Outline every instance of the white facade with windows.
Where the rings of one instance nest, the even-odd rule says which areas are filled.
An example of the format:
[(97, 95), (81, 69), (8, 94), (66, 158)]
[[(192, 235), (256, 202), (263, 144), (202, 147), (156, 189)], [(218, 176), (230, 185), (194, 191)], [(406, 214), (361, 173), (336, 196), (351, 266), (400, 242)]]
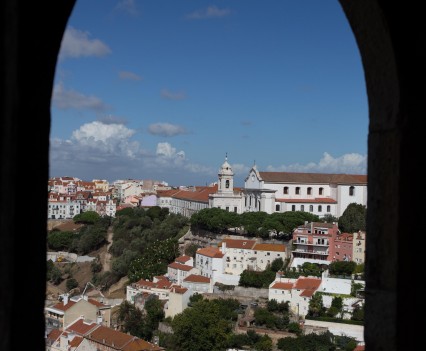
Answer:
[(80, 214), (80, 203), (76, 201), (52, 201), (48, 200), (48, 219), (72, 219), (75, 215)]
[(254, 164), (245, 181), (245, 185), (243, 191), (243, 212), (263, 211), (269, 214), (276, 212), (299, 211), (304, 211), (320, 216), (331, 215), (335, 217), (340, 217), (350, 203), (355, 203), (367, 206), (367, 175), (305, 173), (277, 172), (259, 172)]
[(198, 270), (200, 275), (205, 277), (212, 278), (214, 272), (220, 273), (224, 273), (224, 259), (225, 255), (221, 251), (221, 250), (215, 247), (208, 247), (204, 248), (197, 249), (196, 255), (196, 259), (195, 266)]

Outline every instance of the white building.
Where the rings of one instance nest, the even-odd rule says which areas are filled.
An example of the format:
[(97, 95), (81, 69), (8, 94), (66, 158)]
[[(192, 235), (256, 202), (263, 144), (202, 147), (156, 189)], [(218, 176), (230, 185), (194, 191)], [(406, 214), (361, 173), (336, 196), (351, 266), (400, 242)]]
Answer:
[(309, 308), (309, 303), (312, 297), (319, 289), (322, 281), (321, 278), (311, 277), (299, 277), (298, 279), (282, 278), (277, 278), (270, 284), (269, 288), (268, 299), (270, 300), (274, 299), (279, 303), (288, 301), (290, 310), (295, 314), (301, 317), (305, 316), (308, 312)]
[(211, 293), (213, 292), (213, 288), (212, 281), (210, 278), (200, 275), (196, 274), (191, 274), (184, 279), (182, 283), (182, 286), (187, 288), (193, 292), (191, 293)]
[(161, 277), (157, 278), (154, 278), (153, 281), (150, 281), (142, 279), (135, 283), (126, 286), (126, 300), (129, 302), (134, 303), (134, 299), (137, 294), (141, 294), (145, 293), (157, 295), (160, 300), (168, 300), (169, 294), (170, 289), (173, 284), (165, 277)]
[(168, 265), (167, 270), (167, 276), (169, 280), (175, 284), (180, 285), (185, 278), (191, 274), (195, 274), (198, 273), (198, 270), (192, 266), (184, 264), (177, 262), (173, 262)]
[(224, 271), (225, 255), (219, 248), (215, 247), (208, 247), (204, 248), (197, 249), (196, 255), (196, 259), (195, 266), (200, 273), (199, 274), (205, 277), (212, 278), (214, 272), (223, 273)]
[(259, 271), (264, 271), (275, 259), (279, 258), (286, 259), (286, 247), (282, 244), (263, 244), (259, 243), (255, 240), (239, 239), (223, 239), (218, 245), (223, 253), (225, 254), (225, 259), (226, 265), (224, 269), (227, 274), (240, 275), (243, 271), (247, 269)]
[(185, 287), (179, 286), (174, 286), (170, 288), (169, 298), (164, 307), (165, 317), (173, 317), (178, 314), (182, 312), (187, 308), (189, 301), (190, 296), (192, 295), (191, 290)]
[(47, 219), (72, 219), (75, 215), (80, 214), (81, 211), (80, 202), (75, 201), (61, 200), (54, 200), (48, 199), (48, 212)]
[(364, 231), (360, 231), (353, 234), (353, 243), (352, 260), (358, 264), (364, 263), (365, 262), (366, 240), (366, 232)]
[(259, 172), (254, 164), (245, 181), (245, 185), (243, 191), (243, 199), (244, 203), (243, 212), (252, 212), (263, 211), (269, 214), (276, 212), (297, 211), (303, 211), (312, 213), (321, 217), (327, 214), (337, 217), (341, 216), (349, 204), (355, 203), (367, 206), (367, 175), (342, 174), (304, 173), (280, 172)]

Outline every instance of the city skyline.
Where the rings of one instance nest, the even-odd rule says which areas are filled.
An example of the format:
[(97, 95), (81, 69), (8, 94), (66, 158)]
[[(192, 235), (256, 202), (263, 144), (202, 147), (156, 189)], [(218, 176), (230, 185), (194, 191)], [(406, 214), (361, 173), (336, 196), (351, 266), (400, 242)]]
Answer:
[(368, 109), (362, 65), (352, 31), (337, 1), (270, 1), (266, 4), (259, 1), (230, 2), (216, 1), (110, 1), (77, 1), (65, 32), (58, 61), (52, 98), (52, 117), (49, 176), (74, 176), (84, 180), (99, 179), (148, 179), (165, 181), (171, 185), (205, 185), (217, 181), (217, 174), (226, 154), (235, 174), (235, 186), (243, 186), (243, 181), (254, 162), (260, 171), (280, 171), (366, 174), (367, 153)]

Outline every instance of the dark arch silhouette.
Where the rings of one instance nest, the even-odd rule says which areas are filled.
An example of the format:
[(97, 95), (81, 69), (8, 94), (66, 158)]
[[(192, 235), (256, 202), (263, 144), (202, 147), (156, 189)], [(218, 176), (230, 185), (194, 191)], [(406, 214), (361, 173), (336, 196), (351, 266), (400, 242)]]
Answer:
[[(356, 38), (363, 63), (368, 96), (370, 121), (368, 139), (368, 189), (366, 293), (365, 338), (368, 350), (408, 350), (413, 342), (421, 342), (421, 324), (415, 322), (414, 316), (423, 315), (424, 305), (421, 290), (421, 229), (422, 207), (418, 203), (422, 194), (413, 191), (415, 184), (421, 184), (419, 149), (422, 143), (422, 119), (426, 117), (425, 74), (426, 63), (424, 35), (425, 23), (421, 6), (399, 0), (339, 0)], [(37, 351), (45, 350), (43, 313), (45, 294), (47, 192), (51, 94), (60, 42), (76, 0), (48, 0), (44, 1), (2, 0), (2, 20), (1, 79), (2, 83), (0, 129), (0, 185), (1, 189), (0, 226), (0, 349), (4, 351), (29, 349)]]

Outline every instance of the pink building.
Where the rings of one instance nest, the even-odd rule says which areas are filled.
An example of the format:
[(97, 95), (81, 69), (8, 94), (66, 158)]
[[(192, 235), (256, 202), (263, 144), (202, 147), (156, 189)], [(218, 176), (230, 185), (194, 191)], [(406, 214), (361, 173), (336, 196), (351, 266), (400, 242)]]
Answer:
[(293, 231), (293, 241), (294, 249), (291, 251), (294, 258), (316, 259), (320, 260), (333, 261), (335, 254), (335, 247), (334, 243), (336, 238), (340, 232), (336, 223), (310, 222), (298, 227)]
[(333, 261), (352, 261), (353, 259), (352, 254), (353, 256), (353, 234), (347, 233), (343, 233), (338, 235), (337, 235), (334, 241), (334, 252)]

